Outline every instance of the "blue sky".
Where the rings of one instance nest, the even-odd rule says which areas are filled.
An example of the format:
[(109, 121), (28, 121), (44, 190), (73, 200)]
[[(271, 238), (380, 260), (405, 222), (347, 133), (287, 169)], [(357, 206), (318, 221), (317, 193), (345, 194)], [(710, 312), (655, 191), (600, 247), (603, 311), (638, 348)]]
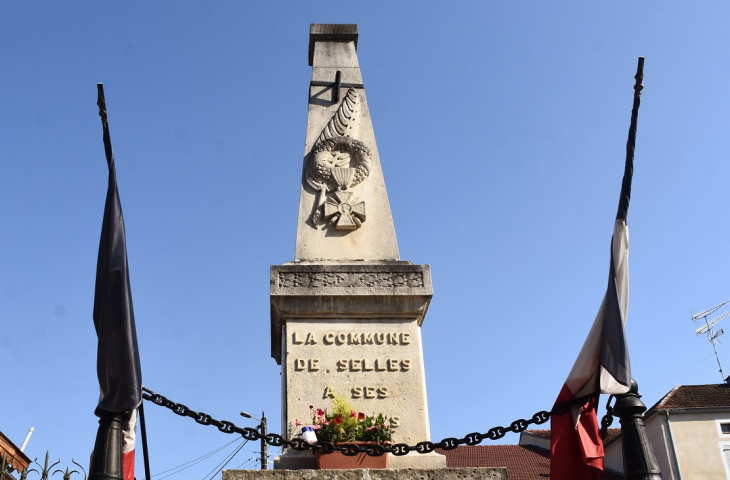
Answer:
[[(106, 168), (94, 84), (104, 82), (127, 235), (130, 269), (145, 386), (196, 409), (252, 427), (238, 412), (267, 413), (271, 431), (279, 432), (280, 372), (269, 351), (269, 266), (293, 260), (298, 197), (307, 113), (309, 23), (359, 23), (358, 53), (403, 261), (431, 265), (435, 295), (422, 328), (432, 437), (436, 440), (502, 425), (551, 407), (587, 334), (606, 288), (611, 233), (620, 188), (637, 56), (646, 56), (631, 210), (631, 304), (627, 328), (634, 375), (649, 406), (677, 384), (717, 383), (720, 379), (709, 342), (695, 336), (690, 314), (730, 298), (728, 239), (730, 64), (727, 2), (448, 2), (73, 2), (0, 3), (0, 360), (6, 377), (0, 430), (19, 444), (30, 426), (36, 427), (26, 453), (41, 460), (46, 450), (69, 466), (72, 457), (86, 465), (96, 431), (96, 347), (92, 313), (96, 260), (106, 187)], [(183, 463), (234, 439), (148, 404), (147, 411), (153, 474)], [(183, 472), (186, 478), (205, 478), (224, 453)], [(259, 446), (247, 445), (228, 466), (244, 464)], [(718, 346), (721, 360), (728, 359), (725, 345)]]

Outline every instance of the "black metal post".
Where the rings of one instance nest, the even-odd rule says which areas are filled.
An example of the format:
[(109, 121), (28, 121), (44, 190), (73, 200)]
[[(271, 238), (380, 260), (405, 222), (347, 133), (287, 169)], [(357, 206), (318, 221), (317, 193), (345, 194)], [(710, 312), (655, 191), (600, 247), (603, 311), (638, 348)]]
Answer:
[(619, 417), (621, 425), (621, 436), (623, 452), (624, 478), (628, 480), (662, 480), (661, 472), (651, 445), (648, 440), (646, 432), (646, 427), (643, 420), (643, 414), (647, 409), (645, 405), (640, 399), (637, 383), (632, 379), (630, 391), (625, 394), (616, 396), (617, 400), (613, 410), (614, 414)]
[(268, 470), (268, 461), (266, 437), (267, 433), (267, 423), (265, 415), (262, 410), (261, 427), (261, 432), (262, 436), (261, 441), (261, 470)]
[(335, 103), (339, 102), (340, 97), (341, 81), (341, 71), (337, 71), (336, 73), (335, 82), (332, 88), (333, 88), (332, 95), (332, 102)]
[(122, 469), (122, 428), (121, 426), (123, 415), (116, 413), (105, 411), (97, 408), (96, 415), (100, 417), (98, 430), (91, 462), (88, 480), (123, 480)]
[(145, 480), (151, 480), (148, 449), (147, 440), (146, 427), (143, 403), (144, 403), (144, 399), (138, 407), (140, 423), (141, 435), (143, 451), (144, 458)]

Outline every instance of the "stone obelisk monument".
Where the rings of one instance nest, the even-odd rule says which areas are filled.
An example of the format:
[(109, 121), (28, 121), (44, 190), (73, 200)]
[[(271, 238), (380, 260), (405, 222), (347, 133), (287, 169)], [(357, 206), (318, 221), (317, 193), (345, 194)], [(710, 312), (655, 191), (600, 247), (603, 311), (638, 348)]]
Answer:
[[(311, 423), (310, 406), (329, 408), (334, 395), (344, 395), (360, 412), (387, 414), (394, 430), (394, 442), (413, 444), (430, 439), (421, 330), (432, 294), (430, 267), (400, 260), (392, 217), (357, 56), (358, 26), (315, 24), (310, 26), (309, 65), (313, 67), (309, 93), (309, 107), (294, 261), (271, 268), (271, 353), (282, 368), (282, 428), (290, 439), (300, 431), (295, 422)], [(390, 458), (390, 468), (444, 468), (445, 456), (412, 454)], [(275, 468), (293, 469), (315, 468), (312, 452), (285, 451), (276, 461)]]

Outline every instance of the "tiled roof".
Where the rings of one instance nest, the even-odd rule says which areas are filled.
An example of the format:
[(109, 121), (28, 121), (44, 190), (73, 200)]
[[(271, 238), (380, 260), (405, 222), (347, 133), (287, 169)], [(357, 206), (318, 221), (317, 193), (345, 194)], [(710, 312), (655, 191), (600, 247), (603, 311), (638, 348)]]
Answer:
[(606, 445), (607, 445), (615, 440), (615, 439), (620, 438), (621, 434), (621, 429), (619, 428), (609, 428), (607, 431), (607, 435), (603, 442), (605, 446)]
[(730, 385), (724, 384), (713, 384), (709, 385), (680, 385), (675, 387), (652, 407), (648, 413), (652, 413), (655, 410), (667, 410), (693, 408), (730, 407)]
[(535, 480), (549, 478), (550, 468), (550, 461), (548, 457), (548, 452), (531, 446), (509, 445), (487, 445), (485, 446), (461, 446), (455, 449), (445, 451), (437, 449), (438, 453), (446, 455), (447, 467), (507, 467), (509, 480)]
[[(437, 448), (436, 452), (446, 455), (447, 467), (459, 468), (468, 467), (507, 467), (508, 476), (510, 480), (543, 480), (550, 477), (550, 465), (549, 452), (532, 446), (512, 445), (487, 445), (483, 446), (461, 446), (455, 449), (445, 451)], [(603, 480), (618, 480), (621, 478), (606, 471)]]

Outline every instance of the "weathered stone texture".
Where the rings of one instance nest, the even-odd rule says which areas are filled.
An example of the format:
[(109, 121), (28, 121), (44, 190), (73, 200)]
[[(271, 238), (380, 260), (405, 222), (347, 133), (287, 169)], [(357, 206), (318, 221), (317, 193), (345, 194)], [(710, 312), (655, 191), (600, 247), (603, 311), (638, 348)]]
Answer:
[(314, 470), (223, 470), (223, 480), (372, 480), (462, 480), (471, 479), (494, 480), (508, 480), (507, 468), (499, 467), (483, 467), (481, 468), (455, 468), (421, 469), (417, 468), (397, 469)]

